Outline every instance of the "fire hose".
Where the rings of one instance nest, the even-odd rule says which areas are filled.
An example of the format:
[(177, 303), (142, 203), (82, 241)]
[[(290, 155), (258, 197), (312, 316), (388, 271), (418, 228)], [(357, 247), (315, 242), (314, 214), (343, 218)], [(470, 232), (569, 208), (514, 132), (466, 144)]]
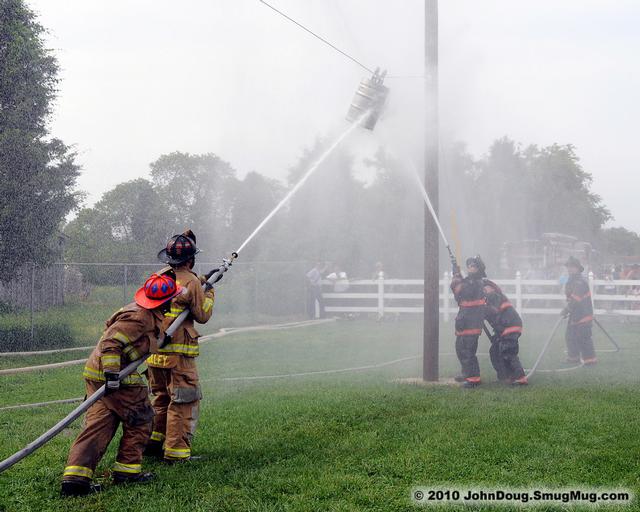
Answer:
[[(105, 395), (106, 388), (103, 384), (97, 391), (50, 429), (25, 447), (0, 463), (0, 474), (44, 445), (79, 417), (95, 403)], [(207, 279), (203, 285), (204, 289), (212, 288), (230, 268), (234, 259), (238, 258), (238, 253), (234, 252), (229, 259), (223, 259), (222, 265), (205, 275)], [(170, 337), (174, 334), (190, 313), (189, 310), (184, 310), (173, 322), (164, 335), (158, 341), (158, 346), (162, 347)], [(119, 372), (119, 381), (128, 376), (144, 363), (151, 354), (147, 354), (138, 359), (133, 361)]]
[[(223, 259), (223, 264), (206, 275), (207, 281), (202, 286), (206, 289), (215, 285), (223, 276), (243, 249), (303, 185), (310, 176), (318, 169), (321, 164), (351, 132), (355, 130), (370, 112), (368, 108), (354, 123), (337, 138), (263, 220), (232, 255), (229, 259)], [(57, 424), (34, 441), (18, 452), (0, 463), (0, 474), (39, 448), (59, 433), (87, 410), (92, 405), (104, 396), (107, 386), (103, 386)], [(184, 310), (173, 322), (163, 338), (158, 340), (158, 345), (162, 347), (167, 339), (176, 331), (188, 315), (190, 311)], [(119, 380), (129, 375), (151, 355), (147, 354), (141, 358), (132, 362), (119, 373)]]
[[(566, 317), (561, 316), (555, 324), (552, 330), (532, 368), (527, 372), (527, 379), (536, 372), (538, 366), (542, 360), (550, 345), (561, 323)], [(594, 316), (593, 321), (602, 331), (613, 345), (615, 350), (602, 350), (597, 352), (619, 352), (621, 349), (619, 345), (608, 332), (604, 328)], [(582, 364), (575, 367), (562, 369), (564, 371), (580, 368)], [(562, 370), (540, 370), (543, 371), (560, 371)]]

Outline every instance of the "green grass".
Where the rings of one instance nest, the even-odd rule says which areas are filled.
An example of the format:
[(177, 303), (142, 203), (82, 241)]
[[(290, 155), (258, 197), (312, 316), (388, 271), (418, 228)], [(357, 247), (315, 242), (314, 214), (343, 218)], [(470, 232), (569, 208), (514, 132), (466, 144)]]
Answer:
[[(168, 467), (149, 461), (144, 467), (157, 473), (158, 481), (146, 487), (114, 488), (108, 484), (108, 468), (113, 461), (115, 445), (111, 447), (97, 471), (107, 488), (100, 494), (84, 499), (63, 500), (57, 497), (60, 477), (69, 447), (80, 427), (76, 423), (42, 449), (0, 476), (0, 510), (166, 511), (181, 510), (256, 510), (399, 511), (418, 509), (410, 502), (410, 492), (415, 486), (474, 487), (623, 487), (640, 493), (640, 451), (637, 365), (640, 357), (636, 325), (608, 321), (606, 325), (624, 347), (621, 353), (601, 353), (598, 367), (563, 373), (537, 375), (527, 389), (512, 389), (497, 383), (487, 356), (480, 357), (485, 385), (475, 391), (446, 386), (419, 387), (399, 384), (393, 379), (419, 375), (421, 361), (417, 359), (373, 370), (254, 381), (222, 381), (226, 377), (268, 375), (337, 369), (374, 364), (421, 353), (421, 342), (418, 322), (379, 323), (363, 320), (300, 329), (235, 334), (204, 345), (198, 362), (205, 396), (194, 451), (207, 458), (189, 465)], [(78, 367), (0, 378), (0, 406), (12, 404), (78, 396), (84, 392)], [(42, 433), (74, 406), (67, 405), (28, 410), (0, 411), (0, 459), (11, 454)], [(530, 319), (521, 347), (524, 366), (535, 358), (551, 327), (552, 320)], [(564, 355), (560, 334), (541, 368), (558, 368)], [(455, 356), (441, 355), (441, 376), (453, 376), (458, 371)], [(444, 355), (453, 351), (452, 324), (443, 325), (441, 340)], [(596, 332), (596, 345), (603, 350), (610, 348), (605, 338)], [(482, 340), (480, 352), (487, 352), (489, 342)]]

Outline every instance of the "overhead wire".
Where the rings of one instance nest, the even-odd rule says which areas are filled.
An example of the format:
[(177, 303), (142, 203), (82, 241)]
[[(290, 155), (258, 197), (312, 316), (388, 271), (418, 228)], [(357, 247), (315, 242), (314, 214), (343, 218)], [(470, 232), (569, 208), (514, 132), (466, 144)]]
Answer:
[(296, 25), (304, 30), (324, 43), (330, 47), (334, 50), (346, 57), (364, 69), (373, 74), (374, 71), (346, 52), (342, 50), (333, 44), (329, 41), (286, 14), (265, 1), (263, 0), (258, 1), (263, 4)]

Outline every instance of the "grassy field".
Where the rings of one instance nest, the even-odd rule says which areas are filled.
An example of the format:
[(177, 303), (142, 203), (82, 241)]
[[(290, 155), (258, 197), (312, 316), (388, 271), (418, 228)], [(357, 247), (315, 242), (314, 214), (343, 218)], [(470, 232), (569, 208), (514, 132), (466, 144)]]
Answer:
[[(420, 375), (420, 358), (376, 368), (288, 377), (277, 375), (336, 370), (373, 365), (421, 354), (420, 326), (415, 320), (385, 323), (362, 320), (280, 331), (239, 333), (204, 344), (199, 364), (205, 397), (194, 452), (206, 458), (188, 465), (168, 467), (154, 462), (144, 463), (159, 476), (156, 482), (145, 487), (113, 488), (108, 483), (108, 470), (114, 455), (113, 445), (98, 469), (99, 479), (106, 483), (103, 493), (84, 499), (58, 499), (60, 477), (68, 450), (80, 426), (76, 424), (35, 454), (0, 475), (0, 511), (55, 510), (107, 511), (148, 510), (306, 511), (414, 510), (410, 492), (417, 487), (452, 487), (531, 488), (586, 487), (640, 489), (640, 451), (637, 365), (640, 361), (637, 325), (610, 320), (605, 323), (624, 349), (619, 353), (601, 352), (598, 367), (567, 372), (537, 374), (528, 388), (512, 389), (496, 382), (487, 356), (480, 355), (484, 384), (476, 391), (449, 386), (420, 387), (398, 383), (395, 379)], [(83, 395), (80, 366), (32, 374), (0, 376), (0, 406)], [(39, 435), (73, 407), (69, 405), (26, 410), (0, 411), (0, 459), (8, 456)], [(533, 362), (554, 320), (530, 320), (521, 346), (524, 366)], [(442, 329), (441, 376), (452, 377), (457, 371), (450, 323)], [(563, 345), (560, 334), (541, 368), (548, 370), (562, 367)], [(611, 347), (603, 336), (596, 332), (596, 347), (605, 350)], [(266, 379), (223, 380), (254, 376), (271, 376)], [(485, 338), (479, 351), (485, 355), (489, 346)], [(82, 357), (74, 352), (68, 359)]]

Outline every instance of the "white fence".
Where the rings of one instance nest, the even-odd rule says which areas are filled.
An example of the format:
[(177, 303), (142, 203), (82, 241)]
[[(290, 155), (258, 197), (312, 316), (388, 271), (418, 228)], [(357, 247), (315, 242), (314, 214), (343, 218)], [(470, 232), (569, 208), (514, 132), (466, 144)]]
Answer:
[[(379, 279), (377, 280), (359, 280), (349, 281), (347, 291), (334, 291), (334, 282), (323, 280), (323, 294), (324, 308), (327, 313), (373, 313), (380, 317), (386, 314), (409, 313), (423, 313), (423, 279)], [(560, 281), (538, 279), (528, 280), (522, 279), (519, 271), (514, 279), (496, 279), (495, 281), (522, 315), (537, 314), (558, 315), (567, 302)], [(593, 274), (589, 274), (589, 280), (595, 313), (599, 315), (613, 315), (640, 316), (640, 280), (619, 280), (615, 281), (594, 279)], [(440, 312), (445, 322), (449, 321), (457, 311), (457, 306), (450, 288), (451, 275), (446, 271), (440, 281)]]

